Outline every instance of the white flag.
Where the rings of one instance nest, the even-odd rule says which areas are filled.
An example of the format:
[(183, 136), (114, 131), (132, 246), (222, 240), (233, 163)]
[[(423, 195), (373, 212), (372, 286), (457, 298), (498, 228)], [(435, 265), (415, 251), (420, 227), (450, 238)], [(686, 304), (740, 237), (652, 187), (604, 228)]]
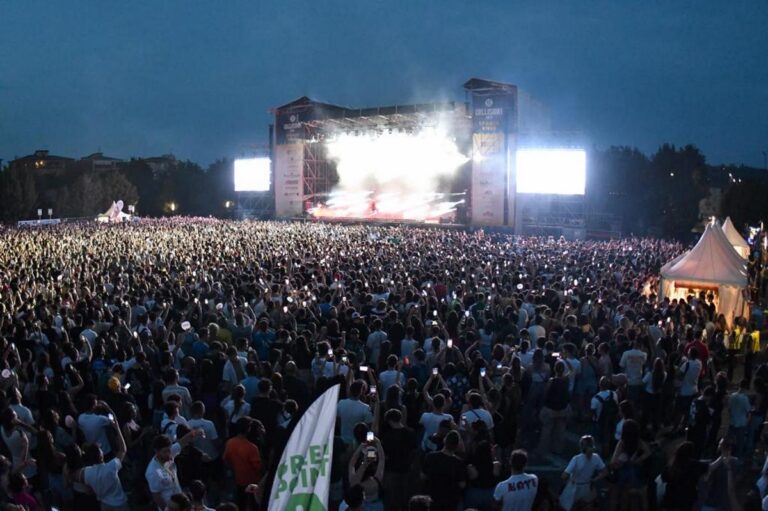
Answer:
[(294, 429), (282, 455), (272, 487), (268, 511), (327, 511), (328, 505), (331, 466), (338, 395), (340, 383), (330, 388), (313, 403), (303, 415)]

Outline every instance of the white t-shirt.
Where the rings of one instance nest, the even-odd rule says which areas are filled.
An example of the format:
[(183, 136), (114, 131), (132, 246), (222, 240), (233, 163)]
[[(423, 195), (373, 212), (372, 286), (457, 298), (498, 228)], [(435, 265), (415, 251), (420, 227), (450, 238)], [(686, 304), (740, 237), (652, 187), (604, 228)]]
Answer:
[(418, 342), (414, 339), (410, 339), (406, 338), (401, 341), (401, 355), (404, 357), (408, 356), (409, 357), (413, 356), (413, 352), (418, 348)]
[(702, 367), (702, 364), (700, 360), (696, 359), (697, 360), (690, 360), (683, 363), (680, 370), (683, 371), (682, 382), (679, 392), (680, 395), (686, 397), (694, 395), (698, 392), (698, 382)]
[(501, 511), (532, 511), (533, 504), (537, 493), (538, 483), (537, 475), (524, 473), (517, 475), (513, 475), (508, 479), (499, 483), (494, 490), (494, 501), (501, 503)]
[(533, 325), (528, 328), (529, 336), (531, 341), (534, 345), (538, 339), (546, 336), (546, 331), (544, 327), (540, 325)]
[(647, 354), (641, 350), (634, 349), (623, 352), (619, 365), (624, 370), (627, 377), (628, 385), (633, 386), (638, 386), (642, 384), (643, 372), (644, 366), (647, 358)]
[(385, 399), (388, 388), (396, 384), (403, 388), (406, 381), (405, 375), (401, 372), (394, 370), (388, 370), (380, 373), (379, 378), (380, 392), (381, 400)]
[(188, 426), (194, 430), (203, 430), (205, 437), (196, 436), (193, 441), (193, 445), (209, 456), (212, 460), (218, 458), (220, 454), (215, 442), (219, 437), (215, 426), (212, 421), (205, 419), (190, 419), (188, 422)]
[(569, 381), (569, 391), (573, 393), (575, 386), (575, 382), (576, 378), (580, 375), (581, 371), (581, 363), (578, 359), (574, 358), (562, 358), (563, 362), (566, 368), (566, 375)]
[(118, 507), (126, 505), (128, 500), (117, 474), (123, 465), (118, 458), (114, 458), (108, 462), (86, 467), (83, 471), (84, 482), (92, 488), (98, 500), (102, 503), (112, 507)]
[(478, 421), (482, 421), (486, 424), (488, 431), (492, 431), (494, 426), (494, 422), (491, 414), (488, 410), (481, 408), (476, 409), (470, 409), (466, 411), (463, 415), (466, 419), (467, 425), (469, 426)]
[[(227, 360), (224, 366), (222, 376), (222, 380), (231, 384), (235, 385), (241, 381), (237, 376), (237, 372), (231, 360)], [(247, 375), (245, 369), (248, 360), (242, 357), (238, 357), (239, 361), (240, 361), (244, 379)]]
[(522, 352), (518, 352), (517, 355), (520, 360), (523, 367), (527, 367), (531, 365), (533, 361), (533, 351), (529, 349), (529, 350), (524, 353)]
[(337, 409), (337, 413), (340, 419), (341, 425), (341, 436), (344, 441), (348, 443), (354, 439), (353, 430), (356, 424), (363, 422), (370, 425), (373, 419), (373, 415), (369, 406), (361, 401), (352, 399), (343, 399), (338, 402)]
[[(177, 471), (174, 460), (162, 465), (154, 455), (145, 472), (145, 477), (148, 483), (151, 493), (160, 493), (166, 504), (174, 494), (183, 493), (178, 479)], [(173, 460), (181, 451), (181, 447), (177, 442), (171, 445), (171, 455)]]
[(78, 418), (78, 425), (88, 443), (97, 443), (105, 455), (112, 452), (112, 448), (105, 429), (113, 424), (108, 417), (89, 413), (83, 413)]
[(570, 475), (573, 482), (578, 485), (584, 485), (589, 484), (596, 473), (604, 470), (605, 465), (600, 456), (594, 453), (589, 458), (583, 453), (575, 456), (571, 459), (565, 470), (566, 473)]
[(240, 418), (249, 416), (251, 411), (251, 406), (246, 402), (242, 403), (236, 414), (235, 411), (235, 403), (229, 396), (222, 401), (221, 406), (225, 413), (227, 419), (230, 424), (235, 424)]
[(432, 451), (437, 447), (428, 439), (438, 431), (440, 423), (445, 420), (453, 420), (452, 416), (444, 413), (440, 414), (429, 412), (427, 413), (423, 413), (419, 422), (424, 428), (424, 433), (422, 441), (422, 448), (425, 450)]

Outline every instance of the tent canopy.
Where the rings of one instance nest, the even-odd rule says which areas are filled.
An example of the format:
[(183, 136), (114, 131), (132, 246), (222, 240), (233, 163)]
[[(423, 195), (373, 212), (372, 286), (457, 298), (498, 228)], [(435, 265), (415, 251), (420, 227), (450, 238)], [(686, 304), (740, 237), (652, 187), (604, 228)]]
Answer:
[(712, 287), (712, 285), (728, 285), (743, 288), (747, 286), (747, 276), (744, 261), (725, 236), (720, 227), (710, 224), (706, 228), (698, 243), (690, 251), (663, 267), (661, 271), (661, 277), (666, 280), (684, 282), (690, 284), (698, 284), (704, 287)]
[(728, 216), (722, 226), (722, 230), (729, 242), (740, 255), (745, 258), (749, 257), (750, 248), (748, 244), (740, 234), (731, 221), (730, 217)]

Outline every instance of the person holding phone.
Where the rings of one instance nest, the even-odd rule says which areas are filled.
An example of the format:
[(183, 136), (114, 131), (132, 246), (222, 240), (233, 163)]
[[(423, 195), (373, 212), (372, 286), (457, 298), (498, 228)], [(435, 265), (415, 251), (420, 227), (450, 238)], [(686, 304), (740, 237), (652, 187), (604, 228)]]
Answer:
[(354, 439), (353, 429), (358, 423), (362, 422), (370, 426), (374, 418), (373, 414), (369, 405), (361, 401), (361, 398), (365, 392), (366, 388), (366, 383), (362, 380), (355, 380), (350, 384), (349, 389), (348, 398), (339, 401), (337, 407), (337, 413), (340, 420), (340, 435), (346, 443), (351, 443)]
[(432, 411), (423, 413), (419, 422), (423, 426), (424, 430), (421, 445), (423, 451), (428, 452), (434, 451), (437, 448), (431, 438), (439, 429), (441, 422), (446, 421), (453, 422), (453, 417), (449, 414), (444, 412), (446, 405), (445, 395), (437, 394), (432, 400)]
[(74, 480), (87, 485), (95, 494), (103, 509), (114, 511), (128, 511), (128, 500), (118, 475), (123, 465), (123, 460), (127, 450), (126, 444), (119, 425), (116, 421), (112, 421), (111, 425), (114, 430), (115, 443), (114, 458), (105, 462), (103, 453), (97, 444), (91, 444), (85, 452), (85, 462), (87, 466), (74, 474)]
[(365, 496), (365, 511), (383, 511), (384, 507), (382, 499), (382, 483), (384, 475), (385, 459), (385, 454), (380, 440), (374, 436), (373, 431), (368, 431), (366, 438), (366, 442), (359, 445), (350, 459), (348, 467), (349, 487), (359, 485), (363, 487)]

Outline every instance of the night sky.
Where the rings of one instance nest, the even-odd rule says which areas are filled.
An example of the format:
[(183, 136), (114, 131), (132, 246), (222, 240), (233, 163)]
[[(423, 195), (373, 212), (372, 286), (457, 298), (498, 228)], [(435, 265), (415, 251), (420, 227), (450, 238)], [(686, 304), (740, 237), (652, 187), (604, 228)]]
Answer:
[(650, 154), (663, 142), (698, 145), (711, 163), (763, 164), (762, 150), (768, 150), (768, 0), (609, 0), (558, 1), (466, 0), (306, 0), (110, 1), (0, 0), (0, 158), (7, 160), (45, 147), (55, 154), (79, 157), (98, 150), (122, 158), (168, 153), (206, 165), (220, 157), (237, 156), (253, 145), (266, 143), (270, 109), (304, 95), (325, 101), (354, 107), (464, 99), (462, 83), (471, 76), (516, 83), (550, 108), (554, 128), (581, 131), (593, 146), (633, 145)]

